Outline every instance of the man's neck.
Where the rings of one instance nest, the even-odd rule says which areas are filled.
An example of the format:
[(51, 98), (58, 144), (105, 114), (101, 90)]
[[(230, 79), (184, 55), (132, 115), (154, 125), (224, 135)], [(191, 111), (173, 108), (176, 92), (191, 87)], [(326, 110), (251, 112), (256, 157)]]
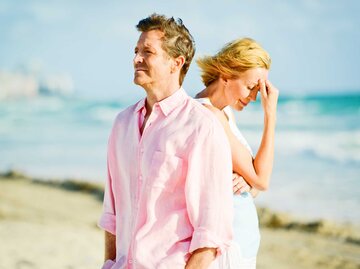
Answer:
[(146, 109), (149, 114), (150, 114), (155, 103), (159, 102), (175, 93), (180, 87), (179, 83), (178, 85), (174, 85), (165, 87), (150, 87), (146, 89), (145, 89), (147, 94), (146, 99)]
[(151, 113), (152, 113), (152, 109), (155, 103), (159, 102), (164, 99), (170, 96), (174, 93), (179, 89), (180, 89), (180, 85), (177, 85), (177, 87), (169, 88), (164, 90), (160, 90), (155, 88), (149, 88), (145, 89), (147, 94), (147, 96), (145, 102), (146, 112), (143, 124), (140, 129), (141, 136), (146, 125), (146, 123), (149, 118)]

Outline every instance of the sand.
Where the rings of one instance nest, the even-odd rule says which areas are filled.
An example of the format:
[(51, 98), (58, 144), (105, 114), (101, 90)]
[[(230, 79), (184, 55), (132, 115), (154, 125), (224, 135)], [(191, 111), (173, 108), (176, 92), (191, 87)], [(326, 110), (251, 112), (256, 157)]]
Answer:
[[(96, 185), (74, 181), (39, 181), (12, 173), (0, 176), (0, 269), (28, 269), (32, 268), (41, 269), (80, 269), (101, 268), (103, 257), (103, 233), (96, 225), (101, 209), (102, 188)], [(260, 251), (258, 257), (258, 269), (304, 269), (308, 268), (329, 269), (336, 268), (341, 269), (360, 268), (360, 241), (355, 227), (347, 225), (339, 225), (322, 221), (316, 221), (308, 223), (295, 220), (287, 215), (276, 213), (266, 209), (260, 209), (260, 213), (262, 239)]]

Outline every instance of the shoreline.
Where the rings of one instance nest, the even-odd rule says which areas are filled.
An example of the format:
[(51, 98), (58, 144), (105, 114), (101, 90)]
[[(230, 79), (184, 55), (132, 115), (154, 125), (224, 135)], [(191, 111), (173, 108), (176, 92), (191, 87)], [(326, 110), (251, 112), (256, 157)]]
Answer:
[[(101, 184), (71, 179), (60, 180), (35, 178), (13, 171), (4, 173), (0, 173), (0, 241), (5, 243), (0, 245), (0, 253), (5, 254), (0, 261), (0, 268), (19, 268), (20, 264), (28, 264), (28, 268), (101, 268), (103, 249), (103, 233), (96, 225), (102, 206), (103, 188)], [(258, 269), (313, 268), (360, 268), (360, 236), (358, 227), (348, 224), (340, 224), (324, 220), (303, 221), (288, 214), (276, 212), (265, 208), (258, 209), (262, 239), (258, 259)], [(49, 266), (49, 259), (42, 254), (43, 250), (49, 251), (54, 259), (53, 265)], [(37, 249), (32, 246), (33, 242), (38, 244)], [(81, 253), (82, 257), (77, 256), (72, 252)], [(295, 259), (298, 267), (292, 265)]]
[[(356, 232), (360, 227), (356, 224), (352, 223), (336, 222), (332, 220), (317, 218), (312, 219), (306, 218), (296, 217), (289, 213), (273, 210), (263, 206), (259, 206), (257, 210), (258, 211), (260, 227), (275, 229), (294, 230), (304, 232), (321, 234), (327, 236), (331, 236), (344, 239), (350, 242), (355, 243), (360, 245), (360, 232), (356, 234)], [(88, 181), (81, 179), (56, 179), (34, 178), (20, 172), (10, 170), (3, 173), (0, 172), (0, 180), (2, 179), (27, 180), (33, 183), (61, 189), (68, 191), (89, 194), (102, 203), (104, 191), (103, 188), (103, 184), (95, 182)]]

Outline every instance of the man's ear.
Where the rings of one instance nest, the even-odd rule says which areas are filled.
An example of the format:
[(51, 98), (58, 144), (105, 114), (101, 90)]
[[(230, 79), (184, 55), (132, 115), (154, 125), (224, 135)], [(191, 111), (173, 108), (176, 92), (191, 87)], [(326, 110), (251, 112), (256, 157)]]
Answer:
[(173, 64), (171, 71), (173, 72), (177, 71), (180, 71), (185, 62), (185, 57), (183, 56), (178, 56), (178, 57), (174, 59)]

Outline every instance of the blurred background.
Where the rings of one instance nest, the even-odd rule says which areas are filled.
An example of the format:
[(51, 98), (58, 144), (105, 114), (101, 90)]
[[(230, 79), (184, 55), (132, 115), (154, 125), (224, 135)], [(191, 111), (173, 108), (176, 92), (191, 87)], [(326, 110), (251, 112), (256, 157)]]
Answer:
[[(134, 47), (139, 35), (135, 27), (138, 21), (154, 12), (181, 18), (196, 40), (196, 58), (206, 54), (214, 54), (227, 42), (240, 37), (254, 37), (270, 54), (273, 60), (269, 78), (280, 91), (277, 124), (275, 165), (270, 190), (256, 198), (256, 205), (308, 220), (321, 219), (345, 225), (360, 225), (359, 201), (360, 197), (360, 39), (360, 3), (355, 0), (336, 1), (330, 0), (268, 1), (264, 0), (242, 1), (231, 0), (219, 1), (138, 1), (134, 2), (116, 1), (49, 1), (1, 0), (0, 5), (0, 171), (16, 170), (35, 178), (59, 179), (74, 178), (102, 184), (106, 176), (106, 145), (113, 120), (118, 112), (145, 96), (143, 90), (132, 83)], [(240, 129), (256, 153), (262, 134), (263, 114), (259, 100), (236, 115)], [(194, 61), (185, 79), (184, 88), (192, 96), (203, 88), (197, 66)], [(360, 268), (343, 266), (337, 268)]]

